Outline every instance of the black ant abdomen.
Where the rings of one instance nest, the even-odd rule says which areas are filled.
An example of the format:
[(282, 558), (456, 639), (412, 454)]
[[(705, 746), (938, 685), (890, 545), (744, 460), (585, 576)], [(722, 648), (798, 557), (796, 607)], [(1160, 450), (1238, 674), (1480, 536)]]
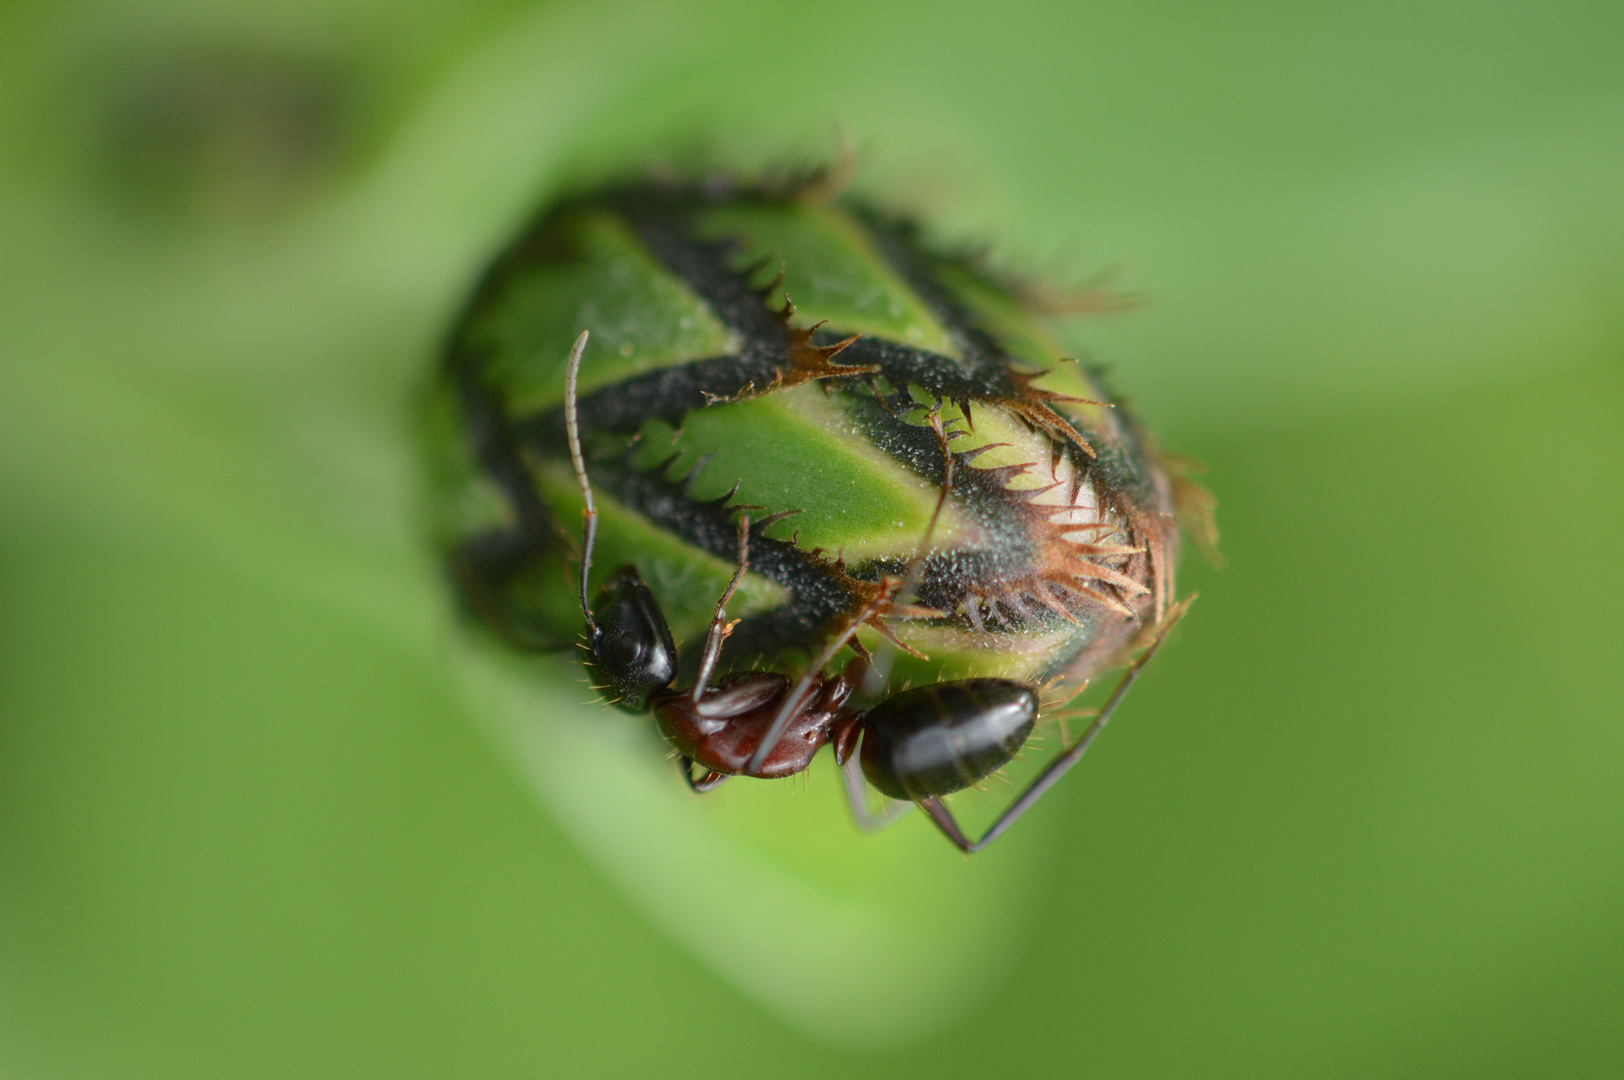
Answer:
[(874, 788), (895, 799), (910, 801), (945, 795), (968, 788), (1008, 764), (1025, 744), (1034, 727), (1039, 712), (1039, 696), (1027, 685), (998, 678), (982, 678), (915, 687), (879, 702), (860, 720), (864, 731), (860, 757), (863, 774)]

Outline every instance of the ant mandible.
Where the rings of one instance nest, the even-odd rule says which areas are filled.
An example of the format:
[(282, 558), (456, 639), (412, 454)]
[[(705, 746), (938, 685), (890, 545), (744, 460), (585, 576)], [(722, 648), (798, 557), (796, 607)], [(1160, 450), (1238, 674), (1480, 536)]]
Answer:
[(847, 705), (868, 667), (863, 648), (839, 675), (822, 674), (842, 646), (856, 644), (855, 631), (897, 592), (902, 580), (888, 576), (879, 593), (853, 616), (798, 681), (772, 671), (733, 671), (711, 684), (711, 676), (731, 627), (724, 611), (748, 567), (749, 517), (742, 514), (738, 526), (739, 564), (717, 603), (692, 687), (674, 690), (680, 666), (669, 626), (653, 594), (631, 566), (616, 573), (595, 605), (588, 602), (588, 582), (598, 521), (580, 440), (576, 398), (578, 371), (589, 333), (582, 331), (567, 358), (565, 422), (572, 463), (584, 500), (579, 586), (593, 686), (632, 713), (652, 712), (665, 739), (678, 751), (683, 778), (697, 794), (712, 790), (732, 775), (777, 779), (805, 770), (822, 745), (832, 742), (858, 824), (870, 829), (888, 821), (868, 818), (856, 764), (871, 785), (890, 798), (918, 805), (953, 844), (968, 855), (983, 849), (1003, 833), (1081, 758), (1190, 602), (1174, 605), (1081, 736), (1054, 759), (975, 842), (965, 836), (941, 797), (971, 786), (1008, 764), (1026, 743), (1039, 715), (1039, 694), (1033, 686), (988, 676), (905, 689), (862, 711)]

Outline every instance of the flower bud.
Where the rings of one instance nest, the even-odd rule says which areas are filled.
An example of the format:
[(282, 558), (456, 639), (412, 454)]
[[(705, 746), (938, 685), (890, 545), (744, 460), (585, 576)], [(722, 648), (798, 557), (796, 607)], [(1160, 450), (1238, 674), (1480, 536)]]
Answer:
[(892, 687), (982, 676), (1073, 689), (1115, 661), (1167, 608), (1174, 594), (1176, 476), (1096, 373), (1067, 358), (1029, 288), (989, 270), (982, 260), (932, 247), (914, 224), (851, 198), (830, 198), (819, 184), (643, 183), (601, 189), (560, 201), (533, 223), (484, 275), (453, 334), (435, 410), (438, 535), (468, 610), (518, 649), (562, 649), (578, 639), (584, 623), (575, 577), (583, 502), (569, 454), (564, 419), (566, 355), (581, 330), (591, 334), (580, 368), (578, 407), (586, 466), (600, 516), (589, 596), (628, 565), (647, 584), (677, 639), (687, 686), (716, 603), (738, 563), (738, 517), (750, 516), (748, 570), (728, 610), (734, 625), (716, 671), (756, 669), (798, 674), (867, 607), (853, 647), (881, 655)]

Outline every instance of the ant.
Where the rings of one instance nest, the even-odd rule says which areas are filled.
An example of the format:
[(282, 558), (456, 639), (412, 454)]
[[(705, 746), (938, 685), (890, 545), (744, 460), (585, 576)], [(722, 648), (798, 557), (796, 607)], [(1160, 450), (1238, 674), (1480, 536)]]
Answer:
[[(1031, 686), (1008, 679), (985, 677), (919, 686), (893, 694), (864, 711), (847, 706), (869, 666), (870, 658), (854, 635), (903, 586), (900, 578), (886, 577), (878, 594), (855, 613), (797, 682), (778, 672), (752, 670), (725, 674), (712, 686), (711, 676), (731, 627), (725, 610), (748, 566), (749, 517), (739, 517), (737, 569), (717, 602), (692, 687), (675, 689), (680, 667), (669, 626), (653, 594), (631, 566), (622, 569), (607, 583), (597, 604), (590, 604), (587, 587), (598, 520), (580, 440), (576, 402), (577, 373), (589, 333), (582, 331), (568, 356), (564, 420), (573, 467), (584, 499), (579, 598), (586, 625), (587, 667), (595, 687), (632, 713), (652, 712), (664, 738), (678, 751), (683, 778), (696, 793), (709, 792), (733, 775), (778, 779), (805, 770), (824, 743), (832, 743), (859, 826), (876, 829), (894, 817), (869, 818), (856, 766), (871, 785), (894, 800), (918, 805), (953, 844), (968, 855), (985, 848), (1013, 824), (1081, 758), (1190, 602), (1174, 605), (1081, 736), (1054, 759), (976, 841), (965, 836), (941, 797), (971, 786), (1008, 764), (1026, 743), (1040, 712), (1039, 692)], [(822, 674), (840, 648), (849, 644), (858, 655), (838, 675)]]

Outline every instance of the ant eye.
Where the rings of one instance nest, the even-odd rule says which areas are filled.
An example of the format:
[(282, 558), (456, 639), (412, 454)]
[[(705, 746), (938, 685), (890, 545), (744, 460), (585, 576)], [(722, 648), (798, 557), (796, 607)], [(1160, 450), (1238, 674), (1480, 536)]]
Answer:
[(635, 632), (628, 630), (620, 634), (616, 642), (617, 659), (620, 663), (628, 665), (635, 663), (642, 655), (644, 651), (643, 643)]

